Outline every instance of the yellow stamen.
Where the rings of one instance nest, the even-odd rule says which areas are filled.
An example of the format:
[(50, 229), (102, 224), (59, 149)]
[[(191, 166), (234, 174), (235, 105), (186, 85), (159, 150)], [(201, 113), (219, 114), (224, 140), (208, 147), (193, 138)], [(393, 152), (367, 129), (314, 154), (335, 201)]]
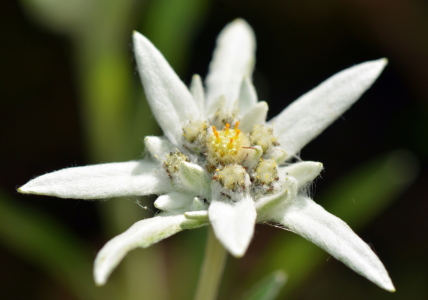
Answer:
[(216, 142), (219, 143), (220, 141), (220, 137), (218, 131), (217, 131), (215, 126), (212, 126), (213, 132), (216, 137)]
[(231, 149), (233, 148), (233, 143), (234, 139), (232, 138), (231, 137), (229, 143), (228, 148)]

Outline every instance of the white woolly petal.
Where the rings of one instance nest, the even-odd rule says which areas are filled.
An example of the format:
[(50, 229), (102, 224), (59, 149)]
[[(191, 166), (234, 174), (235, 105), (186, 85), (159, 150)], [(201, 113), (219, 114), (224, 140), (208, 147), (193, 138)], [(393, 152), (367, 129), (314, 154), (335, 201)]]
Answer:
[(290, 230), (310, 241), (326, 251), (352, 269), (356, 272), (370, 280), (382, 288), (389, 291), (395, 291), (394, 287), (385, 268), (379, 259), (369, 246), (357, 236), (347, 224), (335, 216), (329, 213), (309, 198), (303, 197), (298, 197), (282, 210), (277, 212), (273, 220), (280, 223)]
[(263, 150), (261, 146), (257, 145), (253, 146), (252, 147), (252, 151), (249, 152), (246, 157), (242, 165), (244, 167), (248, 170), (248, 173), (254, 171), (254, 168), (258, 165), (263, 154)]
[(195, 101), (199, 108), (200, 112), (204, 112), (205, 110), (205, 94), (201, 78), (199, 75), (195, 74), (196, 75), (193, 75), (191, 83), (190, 88), (191, 93)]
[(254, 34), (250, 26), (243, 19), (237, 19), (226, 26), (220, 34), (217, 40), (217, 46), (214, 52), (212, 61), (209, 68), (209, 73), (206, 79), (207, 95), (207, 100), (209, 104), (223, 94), (226, 98), (229, 109), (234, 104), (238, 97), (241, 82), (244, 76), (251, 77), (253, 69), (255, 58), (254, 54), (255, 50), (255, 39)]
[(164, 193), (172, 189), (165, 172), (158, 167), (155, 163), (149, 161), (142, 160), (117, 163), (102, 164), (64, 169), (37, 177), (17, 190), (22, 193), (54, 196), (62, 198), (87, 199), (102, 199), (121, 196), (135, 196)]
[(167, 154), (175, 150), (175, 146), (165, 137), (152, 136), (148, 136), (144, 138), (144, 141), (146, 149), (150, 152), (150, 154), (158, 160), (162, 162), (164, 161)]
[(211, 177), (207, 171), (199, 165), (183, 161), (180, 165), (178, 173), (178, 177), (183, 188), (197, 195), (205, 197), (209, 197), (210, 191)]
[(274, 134), (277, 135), (281, 146), (287, 153), (289, 157), (300, 151), (306, 144), (317, 136), (327, 127), (347, 110), (372, 84), (380, 74), (387, 62), (386, 58), (373, 61), (365, 62), (342, 71), (336, 74), (296, 100), (274, 119), (270, 122), (274, 124)]
[(196, 220), (204, 221), (208, 222), (209, 220), (208, 215), (208, 211), (206, 210), (198, 210), (200, 211), (195, 211), (185, 212), (184, 214), (186, 218)]
[(209, 102), (211, 103), (207, 104), (206, 116), (209, 117), (211, 116), (219, 110), (224, 109), (226, 106), (226, 100), (224, 95), (222, 95), (215, 99)]
[(165, 211), (170, 211), (185, 210), (190, 207), (193, 201), (193, 197), (191, 195), (184, 193), (176, 192), (172, 192), (167, 194), (159, 196), (155, 202), (154, 201), (154, 206), (159, 209)]
[(134, 44), (134, 48), (138, 69), (144, 88), (146, 96), (155, 117), (165, 134), (174, 144), (178, 145), (182, 135), (182, 130), (181, 125), (187, 121), (193, 119), (199, 119), (200, 115), (200, 111), (188, 89), (176, 74), (162, 55), (149, 40), (135, 31), (133, 36)]
[(301, 162), (297, 162), (285, 167), (280, 167), (280, 172), (288, 176), (294, 177), (298, 182), (298, 189), (313, 181), (321, 172), (323, 168), (323, 164), (319, 162), (307, 161), (303, 161)]
[[(207, 210), (209, 205), (210, 204), (206, 201), (208, 200), (200, 197), (201, 196), (197, 196), (193, 198), (193, 201), (191, 205), (188, 210), (188, 212), (191, 211), (205, 211), (206, 214), (208, 214)], [(185, 213), (186, 217), (189, 217), (186, 215)], [(208, 220), (208, 216), (206, 219)]]
[(298, 182), (296, 178), (290, 176), (286, 176), (280, 172), (279, 175), (279, 180), (273, 185), (275, 193), (273, 194), (266, 194), (256, 200), (255, 205), (257, 212), (257, 222), (262, 222), (271, 220), (273, 215), (275, 217), (276, 212), (283, 209), (286, 206), (297, 196), (298, 190)]
[(95, 259), (94, 274), (95, 281), (99, 285), (104, 285), (111, 273), (116, 267), (128, 252), (138, 247), (145, 248), (185, 229), (191, 229), (206, 225), (207, 222), (192, 220), (187, 219), (184, 215), (161, 215), (137, 222), (126, 231), (109, 241), (100, 251)]
[(213, 226), (214, 232), (217, 238), (230, 253), (236, 257), (242, 257), (245, 253), (253, 236), (257, 212), (256, 211), (252, 197), (246, 196), (236, 202), (230, 201), (226, 199), (213, 199), (209, 207), (208, 212), (211, 225)]
[(272, 211), (277, 210), (277, 207), (285, 205), (285, 202), (293, 196), (290, 191), (286, 188), (285, 188), (278, 193), (261, 198), (255, 203), (257, 214), (257, 222), (263, 222), (269, 220), (272, 215)]
[(266, 102), (265, 101), (261, 101), (256, 104), (247, 110), (247, 111), (244, 116), (243, 116), (240, 124), (240, 128), (243, 132), (248, 133), (253, 129), (254, 125), (260, 124), (261, 125), (265, 124), (265, 122), (268, 110), (268, 106)]
[(287, 154), (285, 150), (284, 150), (280, 147), (275, 146), (268, 149), (268, 151), (264, 154), (264, 158), (267, 159), (274, 159), (277, 163), (279, 165), (283, 164), (286, 160), (287, 158)]
[(246, 111), (252, 107), (257, 103), (258, 99), (256, 91), (251, 81), (248, 77), (244, 77), (241, 84), (238, 101), (239, 115), (242, 116), (246, 113)]

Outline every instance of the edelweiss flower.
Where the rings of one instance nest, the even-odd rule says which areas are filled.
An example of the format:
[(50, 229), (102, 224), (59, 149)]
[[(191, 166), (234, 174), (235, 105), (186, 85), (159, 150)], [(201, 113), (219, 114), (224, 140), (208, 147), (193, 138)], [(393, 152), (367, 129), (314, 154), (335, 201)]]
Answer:
[(271, 121), (265, 122), (268, 109), (266, 102), (257, 100), (257, 95), (250, 79), (254, 63), (255, 41), (252, 30), (244, 20), (235, 20), (220, 33), (206, 82), (206, 94), (199, 76), (194, 76), (189, 90), (174, 72), (159, 51), (141, 34), (134, 32), (134, 48), (139, 71), (146, 95), (155, 116), (165, 135), (161, 137), (145, 137), (146, 156), (140, 160), (64, 169), (35, 178), (19, 189), (20, 193), (27, 193), (79, 199), (101, 199), (122, 196), (140, 196), (154, 194), (159, 196), (154, 204), (161, 212), (154, 217), (137, 222), (125, 232), (109, 241), (99, 252), (95, 261), (94, 276), (98, 284), (103, 285), (112, 271), (129, 251), (138, 247), (147, 247), (182, 230), (211, 225), (217, 238), (234, 257), (243, 256), (251, 241), (256, 223), (278, 224), (314, 243), (351, 268), (386, 290), (393, 291), (394, 287), (383, 265), (367, 244), (360, 239), (344, 222), (326, 211), (306, 195), (307, 186), (319, 175), (323, 167), (321, 163), (308, 161), (290, 162), (299, 151), (353, 104), (378, 76), (386, 64), (385, 59), (366, 62), (340, 72), (298, 99)]

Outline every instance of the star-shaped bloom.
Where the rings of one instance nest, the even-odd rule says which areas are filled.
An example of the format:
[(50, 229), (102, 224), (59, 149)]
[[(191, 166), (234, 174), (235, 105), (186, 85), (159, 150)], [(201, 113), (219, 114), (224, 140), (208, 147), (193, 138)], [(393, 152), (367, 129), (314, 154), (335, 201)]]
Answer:
[(346, 223), (326, 211), (307, 196), (307, 188), (323, 169), (322, 163), (296, 160), (296, 155), (301, 149), (348, 109), (372, 84), (386, 65), (386, 59), (365, 62), (340, 72), (299, 98), (273, 119), (266, 123), (268, 107), (266, 102), (258, 100), (251, 78), (254, 63), (255, 39), (251, 28), (245, 21), (238, 19), (227, 25), (218, 37), (217, 44), (205, 83), (206, 93), (199, 75), (194, 75), (189, 90), (182, 82), (159, 51), (141, 34), (134, 32), (134, 48), (139, 72), (149, 104), (164, 133), (162, 137), (149, 136), (145, 138), (146, 154), (142, 160), (94, 165), (64, 169), (35, 178), (20, 188), (19, 192), (79, 199), (100, 199), (129, 196), (159, 195), (154, 204), (160, 211), (156, 216), (137, 222), (126, 231), (108, 242), (96, 256), (94, 271), (95, 281), (103, 285), (112, 271), (129, 251), (138, 247), (145, 248), (182, 230), (211, 225), (217, 238), (234, 257), (243, 257), (251, 241), (256, 223), (278, 224), (314, 243), (351, 268), (386, 290), (393, 291), (394, 287), (383, 265), (367, 244), (358, 237)]

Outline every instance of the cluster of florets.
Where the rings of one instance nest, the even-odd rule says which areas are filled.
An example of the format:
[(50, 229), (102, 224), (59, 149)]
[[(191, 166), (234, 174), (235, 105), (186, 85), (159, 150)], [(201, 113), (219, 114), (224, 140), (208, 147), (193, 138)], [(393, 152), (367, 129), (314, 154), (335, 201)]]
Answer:
[(257, 145), (261, 147), (262, 147), (263, 152), (266, 152), (270, 147), (274, 146), (278, 146), (279, 144), (276, 137), (274, 137), (273, 132), (273, 128), (258, 124), (257, 126), (256, 124), (250, 134), (250, 140), (253, 145)]
[(166, 158), (164, 162), (164, 166), (167, 173), (170, 178), (177, 172), (179, 171), (179, 169), (181, 162), (190, 162), (189, 158), (178, 150), (179, 149), (175, 149), (175, 151), (170, 153), (166, 155)]
[(217, 130), (216, 126), (211, 126), (211, 127), (207, 135), (206, 154), (207, 166), (208, 170), (234, 164), (242, 164), (244, 160), (248, 157), (248, 152), (251, 151), (250, 142), (248, 138), (239, 128), (239, 121), (236, 121), (232, 129), (228, 122), (222, 130)]
[(226, 119), (219, 111), (213, 115), (209, 123), (205, 121), (191, 121), (183, 127), (183, 147), (188, 150), (192, 159), (177, 150), (167, 156), (164, 162), (164, 166), (170, 178), (174, 179), (174, 173), (179, 171), (181, 161), (193, 161), (204, 167), (214, 181), (218, 182), (222, 188), (231, 192), (240, 192), (247, 190), (255, 194), (256, 198), (258, 194), (273, 192), (275, 188), (275, 183), (279, 181), (278, 163), (275, 157), (271, 155), (272, 149), (279, 145), (271, 127), (264, 125), (255, 125), (250, 132), (244, 132), (239, 129), (240, 122), (233, 116)]

